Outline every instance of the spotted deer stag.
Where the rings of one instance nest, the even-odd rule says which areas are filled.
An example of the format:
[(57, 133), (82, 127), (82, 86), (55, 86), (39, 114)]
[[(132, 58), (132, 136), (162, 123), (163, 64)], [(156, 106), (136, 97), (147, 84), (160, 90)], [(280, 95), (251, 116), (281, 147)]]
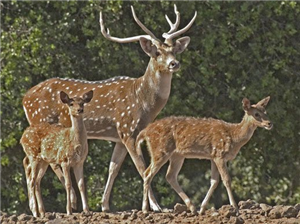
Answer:
[[(63, 91), (60, 92), (60, 99), (62, 103), (67, 105), (69, 111), (71, 123), (71, 128), (65, 128), (54, 124), (42, 123), (28, 127), (24, 132), (21, 139), (21, 143), (27, 158), (29, 159), (30, 173), (26, 175), (28, 185), (29, 205), (32, 212), (35, 217), (39, 216), (44, 217), (45, 213), (40, 187), (40, 182), (46, 171), (49, 164), (54, 164), (62, 167), (64, 177), (67, 196), (67, 207), (66, 205), (67, 214), (72, 214), (71, 201), (71, 185), (70, 168), (74, 168), (73, 169), (80, 193), (84, 212), (89, 212), (85, 191), (85, 187), (83, 173), (83, 165), (88, 153), (88, 147), (87, 136), (82, 114), (84, 110), (84, 104), (90, 102), (93, 96), (93, 90), (83, 94), (82, 98), (78, 97), (71, 98)], [(24, 169), (28, 169), (27, 165)]]
[(166, 176), (166, 179), (192, 212), (196, 211), (195, 207), (179, 185), (177, 181), (177, 177), (185, 158), (194, 158), (211, 160), (211, 185), (206, 196), (201, 205), (200, 213), (203, 214), (212, 194), (219, 182), (220, 174), (227, 191), (231, 205), (237, 209), (237, 205), (232, 194), (230, 177), (227, 168), (227, 161), (233, 160), (236, 156), (241, 148), (249, 141), (257, 127), (262, 127), (270, 131), (273, 126), (266, 114), (265, 108), (270, 98), (269, 96), (260, 101), (255, 105), (251, 105), (249, 100), (244, 98), (242, 102), (245, 114), (241, 122), (236, 124), (230, 123), (220, 120), (209, 118), (177, 117), (170, 117), (162, 119), (150, 124), (138, 135), (136, 145), (138, 153), (142, 156), (141, 151), (141, 144), (145, 139), (149, 153), (151, 157), (151, 163), (144, 173), (144, 186), (143, 209), (145, 213), (148, 209), (148, 200), (147, 195), (152, 180), (155, 175), (164, 164), (169, 160), (169, 165)]
[[(180, 63), (176, 60), (175, 55), (183, 52), (190, 42), (190, 38), (186, 36), (173, 41), (174, 38), (184, 33), (192, 26), (197, 14), (196, 12), (191, 21), (183, 28), (179, 30), (180, 16), (175, 4), (174, 8), (176, 15), (176, 22), (173, 24), (167, 16), (166, 17), (171, 28), (168, 32), (163, 34), (164, 42), (160, 41), (152, 32), (145, 27), (137, 17), (133, 8), (131, 7), (133, 16), (137, 24), (142, 28), (146, 35), (142, 35), (125, 38), (120, 38), (111, 36), (108, 29), (105, 29), (101, 11), (100, 14), (100, 25), (103, 36), (107, 39), (114, 42), (123, 43), (135, 42), (139, 41), (141, 46), (144, 51), (150, 58), (148, 66), (143, 76), (136, 78), (132, 78), (121, 76), (102, 81), (86, 81), (64, 78), (53, 78), (45, 81), (31, 88), (25, 95), (23, 101), (23, 105), (27, 119), (30, 124), (37, 124), (45, 122), (56, 123), (69, 127), (71, 124), (67, 108), (59, 99), (59, 92), (63, 90), (72, 97), (79, 95), (86, 91), (90, 90), (94, 90), (94, 97), (90, 104), (87, 105), (84, 115), (84, 121), (86, 126), (88, 139), (101, 139), (116, 142), (109, 167), (109, 174), (102, 201), (102, 211), (109, 211), (109, 199), (113, 183), (117, 175), (127, 153), (129, 153), (141, 176), (146, 168), (143, 159), (137, 155), (135, 148), (135, 139), (139, 132), (147, 126), (155, 118), (165, 105), (169, 97), (171, 86), (172, 74), (180, 69)], [(149, 196), (151, 208), (156, 211), (161, 210), (156, 201), (150, 188)], [(62, 182), (63, 180), (61, 171), (53, 166), (51, 166)]]

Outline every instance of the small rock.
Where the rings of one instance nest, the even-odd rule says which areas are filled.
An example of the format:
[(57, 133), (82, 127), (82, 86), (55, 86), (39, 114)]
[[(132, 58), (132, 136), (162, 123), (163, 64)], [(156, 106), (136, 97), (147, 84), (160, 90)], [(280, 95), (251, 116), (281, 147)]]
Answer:
[(18, 220), (21, 221), (27, 221), (31, 220), (32, 217), (26, 214), (22, 214), (18, 216)]
[(177, 203), (174, 207), (174, 212), (177, 213), (181, 213), (185, 211), (186, 213), (187, 209), (187, 206), (182, 204)]
[(50, 220), (56, 219), (54, 218), (56, 217), (55, 213), (46, 212), (48, 213), (45, 214), (45, 218), (49, 219)]
[(238, 212), (233, 206), (229, 205), (224, 205), (219, 209), (219, 213), (223, 215), (227, 218), (228, 218), (232, 216), (236, 216)]
[(263, 210), (265, 215), (267, 216), (270, 211), (271, 211), (272, 207), (272, 206), (262, 203), (259, 205), (262, 210)]
[(281, 205), (277, 205), (279, 206), (274, 206), (273, 209), (272, 208), (268, 215), (271, 219), (277, 219), (281, 218), (282, 208), (284, 207)]
[(18, 219), (16, 215), (13, 215), (9, 217), (9, 220), (14, 222), (18, 221)]
[(229, 222), (231, 224), (243, 224), (244, 222), (244, 220), (240, 217), (235, 217), (231, 216)]
[(61, 218), (57, 218), (53, 220), (51, 220), (45, 223), (46, 224), (58, 224), (63, 223), (64, 220)]
[(298, 212), (294, 207), (290, 206), (284, 206), (282, 210), (282, 217), (285, 217), (289, 218), (296, 217), (298, 213)]
[(137, 218), (138, 216), (137, 217), (137, 212), (133, 212), (130, 217), (131, 217), (132, 220)]
[(257, 204), (258, 203), (253, 200), (248, 199), (247, 201), (240, 201), (238, 204), (238, 205), (240, 209), (246, 209), (255, 208)]
[(297, 204), (293, 207), (298, 211), (300, 211), (300, 204)]
[(121, 215), (121, 219), (124, 219), (122, 220), (129, 218), (130, 216), (130, 215), (126, 213), (122, 213)]
[(172, 209), (164, 208), (162, 210), (163, 213), (172, 213), (174, 211)]

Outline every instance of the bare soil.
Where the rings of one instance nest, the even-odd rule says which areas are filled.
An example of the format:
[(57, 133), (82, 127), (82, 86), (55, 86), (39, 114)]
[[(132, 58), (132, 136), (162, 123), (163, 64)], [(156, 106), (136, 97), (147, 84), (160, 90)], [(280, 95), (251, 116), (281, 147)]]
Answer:
[(266, 204), (260, 204), (250, 200), (239, 202), (239, 213), (232, 207), (229, 205), (225, 205), (217, 210), (213, 208), (206, 210), (204, 215), (190, 213), (187, 209), (185, 205), (177, 204), (175, 205), (174, 209), (166, 209), (161, 213), (150, 212), (145, 214), (141, 211), (135, 210), (111, 213), (97, 212), (90, 212), (90, 214), (76, 213), (69, 216), (64, 213), (46, 213), (46, 218), (36, 218), (31, 215), (24, 214), (16, 215), (9, 215), (1, 211), (0, 222), (3, 224), (7, 224), (16, 223), (20, 224), (27, 223), (29, 224), (34, 223), (61, 224), (59, 223), (70, 224), (111, 223), (189, 223), (204, 223), (223, 224), (227, 223), (236, 224), (255, 224), (259, 223), (276, 224), (300, 224), (300, 203), (293, 206), (284, 206), (280, 205), (276, 206), (270, 206)]

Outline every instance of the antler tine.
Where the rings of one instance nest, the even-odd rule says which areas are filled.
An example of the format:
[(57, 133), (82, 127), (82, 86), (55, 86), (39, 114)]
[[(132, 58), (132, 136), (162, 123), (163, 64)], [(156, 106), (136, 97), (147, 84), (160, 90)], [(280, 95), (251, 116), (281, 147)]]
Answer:
[(134, 19), (136, 22), (142, 29), (144, 31), (150, 36), (154, 39), (158, 41), (159, 41), (157, 37), (156, 39), (156, 36), (147, 28), (146, 27), (146, 26), (141, 23), (141, 22), (137, 17), (135, 13), (135, 11), (132, 5), (131, 8)]
[(188, 24), (187, 26), (182, 29), (175, 32), (171, 34), (167, 33), (164, 33), (163, 36), (166, 40), (165, 41), (165, 42), (169, 42), (174, 38), (186, 32), (192, 25), (195, 20), (197, 15), (197, 11), (195, 11), (194, 17), (192, 19)]
[(114, 37), (110, 35), (109, 29), (108, 28), (106, 32), (105, 28), (102, 13), (100, 10), (99, 22), (100, 24), (101, 32), (106, 39), (116, 42), (121, 43), (127, 43), (139, 41), (141, 37), (148, 38), (146, 39), (151, 39), (151, 36), (149, 35), (142, 35), (125, 38), (122, 38)]
[(165, 15), (165, 17), (171, 28), (168, 32), (168, 34), (170, 34), (176, 31), (179, 25), (180, 21), (180, 14), (178, 10), (177, 11), (177, 7), (175, 3), (174, 6), (174, 11), (176, 15), (176, 20), (174, 24), (171, 21), (167, 15)]

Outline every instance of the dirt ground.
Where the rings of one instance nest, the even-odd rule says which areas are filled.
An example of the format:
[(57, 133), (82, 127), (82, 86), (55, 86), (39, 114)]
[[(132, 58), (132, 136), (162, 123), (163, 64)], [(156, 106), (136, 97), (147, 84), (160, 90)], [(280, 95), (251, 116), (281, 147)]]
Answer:
[(283, 206), (281, 205), (273, 207), (265, 204), (259, 204), (251, 200), (239, 202), (239, 212), (238, 215), (234, 208), (229, 205), (225, 205), (217, 210), (213, 208), (206, 210), (205, 215), (193, 214), (186, 210), (186, 205), (176, 204), (174, 209), (166, 209), (161, 213), (150, 212), (145, 214), (141, 211), (135, 210), (111, 213), (95, 212), (91, 212), (87, 215), (82, 213), (75, 213), (69, 216), (64, 213), (46, 213), (46, 218), (36, 218), (31, 215), (24, 214), (16, 215), (9, 215), (1, 211), (0, 222), (3, 224), (7, 224), (16, 223), (20, 224), (27, 223), (29, 224), (34, 223), (61, 224), (59, 223), (67, 224), (71, 223), (72, 224), (82, 223), (86, 224), (95, 223), (166, 223), (203, 223), (224, 224), (228, 223), (235, 224), (255, 224), (259, 223), (276, 224), (300, 224), (300, 203), (293, 206)]

